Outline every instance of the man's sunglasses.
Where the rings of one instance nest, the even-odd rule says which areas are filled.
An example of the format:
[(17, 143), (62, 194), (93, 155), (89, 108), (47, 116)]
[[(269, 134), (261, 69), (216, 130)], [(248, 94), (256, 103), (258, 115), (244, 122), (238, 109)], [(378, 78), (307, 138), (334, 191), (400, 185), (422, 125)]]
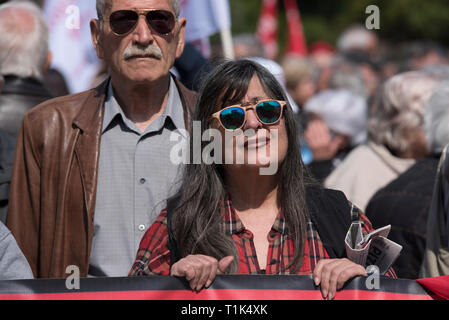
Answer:
[(111, 29), (116, 35), (121, 36), (127, 35), (135, 29), (138, 23), (140, 15), (144, 15), (146, 17), (146, 21), (149, 27), (156, 32), (162, 35), (168, 35), (174, 28), (176, 23), (176, 19), (173, 13), (167, 10), (146, 9), (142, 10), (121, 10), (113, 12), (108, 19), (104, 19), (104, 21), (109, 22)]
[(221, 125), (227, 130), (233, 131), (240, 129), (245, 125), (247, 117), (247, 111), (253, 109), (258, 119), (262, 124), (269, 125), (273, 125), (279, 122), (282, 117), (283, 109), (286, 105), (286, 101), (270, 100), (264, 100), (247, 106), (237, 105), (227, 107), (212, 115), (209, 120), (218, 119)]

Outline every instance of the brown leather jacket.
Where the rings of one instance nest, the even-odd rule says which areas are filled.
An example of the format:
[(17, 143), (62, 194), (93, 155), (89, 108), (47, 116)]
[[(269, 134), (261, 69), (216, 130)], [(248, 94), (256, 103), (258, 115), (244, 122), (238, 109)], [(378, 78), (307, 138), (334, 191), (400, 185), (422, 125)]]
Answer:
[[(71, 265), (79, 266), (82, 278), (88, 275), (89, 260), (93, 234), (93, 227), (101, 133), (104, 111), (104, 103), (108, 85), (107, 80), (97, 88), (81, 93), (51, 100), (40, 105), (26, 114), (22, 123), (16, 149), (7, 222), (7, 225), (12, 232), (37, 278), (67, 278), (66, 268)], [(189, 129), (196, 95), (176, 81), (183, 105), (186, 128)]]

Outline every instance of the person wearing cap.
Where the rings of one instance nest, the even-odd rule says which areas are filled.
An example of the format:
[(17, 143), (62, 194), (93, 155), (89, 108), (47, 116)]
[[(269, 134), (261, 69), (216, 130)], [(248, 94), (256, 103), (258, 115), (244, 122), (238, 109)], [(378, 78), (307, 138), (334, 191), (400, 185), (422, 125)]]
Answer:
[(365, 98), (353, 93), (348, 90), (341, 89), (339, 90), (326, 90), (312, 97), (304, 106), (304, 111), (308, 119), (307, 125), (304, 133), (304, 137), (313, 154), (313, 161), (309, 166), (313, 174), (319, 181), (323, 182), (328, 175), (341, 163), (350, 150), (360, 144), (365, 142), (367, 138), (366, 123), (367, 125), (367, 104)]

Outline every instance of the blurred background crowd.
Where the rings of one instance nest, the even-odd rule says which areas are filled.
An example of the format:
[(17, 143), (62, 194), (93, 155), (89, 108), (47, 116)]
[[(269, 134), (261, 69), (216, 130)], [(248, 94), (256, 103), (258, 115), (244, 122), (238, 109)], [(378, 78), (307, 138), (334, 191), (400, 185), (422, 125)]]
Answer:
[[(214, 60), (222, 58), (252, 58), (268, 68), (284, 86), (300, 125), (301, 149), (303, 159), (313, 177), (327, 187), (342, 190), (351, 201), (365, 212), (376, 228), (391, 224), (392, 228), (389, 238), (404, 247), (402, 254), (394, 266), (400, 278), (418, 278), (425, 251), (428, 234), (427, 225), (440, 159), (449, 140), (449, 53), (446, 46), (449, 42), (449, 34), (445, 31), (449, 25), (449, 3), (442, 1), (370, 1), (360, 0), (348, 1), (231, 0), (220, 2), (223, 10), (214, 11), (218, 21), (207, 33), (193, 36), (196, 18), (187, 16), (188, 24), (192, 22), (191, 37), (184, 54), (172, 70), (188, 88), (197, 89), (201, 78), (211, 67)], [(43, 10), (33, 24), (33, 18), (13, 22), (0, 14), (0, 70), (3, 86), (0, 96), (1, 162), (1, 208), (7, 207), (8, 190), (15, 140), (23, 116), (30, 108), (50, 98), (78, 92), (97, 85), (107, 77), (107, 70), (97, 59), (90, 43), (89, 20), (95, 17), (95, 0), (34, 1)], [(372, 3), (379, 9), (379, 29), (369, 30), (365, 24), (368, 18), (377, 19), (365, 10)], [(203, 1), (183, 2), (185, 13), (199, 12), (186, 6)]]

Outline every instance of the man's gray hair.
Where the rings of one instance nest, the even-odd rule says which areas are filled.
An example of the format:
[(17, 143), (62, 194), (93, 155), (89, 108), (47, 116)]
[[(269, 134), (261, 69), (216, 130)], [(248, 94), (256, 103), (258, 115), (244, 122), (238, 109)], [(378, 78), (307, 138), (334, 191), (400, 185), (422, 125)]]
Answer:
[(424, 113), (425, 131), (429, 151), (436, 154), (441, 153), (446, 145), (449, 144), (449, 81), (444, 81), (436, 88), (435, 92), (430, 99)]
[[(104, 18), (104, 14), (106, 10), (107, 6), (107, 5), (110, 0), (96, 0), (96, 6), (98, 18), (101, 20)], [(173, 9), (175, 13), (175, 16), (178, 18), (180, 14), (180, 0), (171, 0)]]
[(368, 130), (370, 139), (379, 144), (385, 145), (394, 153), (401, 154), (409, 150), (411, 141), (408, 138), (408, 134), (419, 129), (424, 130), (424, 111), (429, 101), (437, 86), (441, 83), (442, 79), (434, 74), (423, 71), (410, 71), (392, 77), (384, 84), (379, 92), (375, 97), (371, 109), (370, 119), (368, 123)]
[[(42, 79), (45, 66), (46, 66), (49, 48), (49, 33), (47, 24), (40, 8), (32, 2), (23, 0), (8, 2), (0, 6), (0, 14), (7, 10), (7, 14), (3, 14), (0, 20), (0, 32), (1, 36), (0, 47), (0, 60), (3, 64), (0, 68), (0, 74), (5, 75), (14, 75), (25, 78), (30, 77)], [(17, 18), (21, 11), (29, 13), (33, 20), (32, 27), (27, 29), (21, 25), (22, 19)]]

